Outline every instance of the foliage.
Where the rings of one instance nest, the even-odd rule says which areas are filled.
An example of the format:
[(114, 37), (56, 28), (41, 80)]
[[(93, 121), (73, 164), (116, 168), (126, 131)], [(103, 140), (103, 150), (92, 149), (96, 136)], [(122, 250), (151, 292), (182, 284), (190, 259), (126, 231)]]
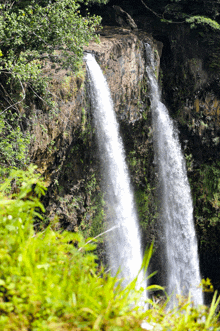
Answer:
[[(85, 215), (81, 223), (79, 229), (84, 232), (83, 233), (85, 237), (94, 237), (98, 235), (102, 232), (104, 231), (104, 226), (105, 214), (104, 210), (105, 202), (103, 198), (103, 194), (101, 193), (95, 195), (90, 193), (91, 195), (91, 200), (88, 206), (87, 206)], [(103, 242), (102, 238), (101, 237), (101, 242)]]
[(203, 250), (208, 250), (216, 253), (219, 252), (219, 234), (220, 210), (220, 165), (219, 161), (214, 162), (210, 163), (203, 163), (196, 168), (190, 156), (189, 157), (188, 168), (190, 171), (190, 181), (191, 185), (194, 204), (195, 219), (200, 238), (200, 248)]
[[(73, 70), (77, 70), (82, 60), (83, 50), (83, 45), (87, 44), (94, 35), (94, 31), (100, 22), (100, 17), (87, 15), (84, 18), (80, 13), (80, 5), (79, 1), (72, 0), (38, 1), (33, 0), (23, 1), (18, 2), (8, 1), (4, 4), (1, 4), (1, 41), (0, 45), (1, 49), (1, 69), (10, 71), (13, 76), (17, 76), (21, 80), (26, 81), (31, 78), (37, 78), (41, 66), (40, 59), (47, 57), (52, 58), (55, 62), (60, 63), (65, 67), (69, 67)], [(95, 0), (91, 2), (106, 2), (106, 0)], [(90, 0), (84, 2), (88, 4)]]
[(90, 252), (96, 247), (86, 242), (79, 234), (66, 232), (60, 233), (54, 231), (49, 227), (43, 232), (35, 233), (34, 219), (43, 217), (38, 212), (44, 210), (43, 205), (39, 202), (39, 198), (45, 191), (43, 184), (35, 172), (35, 167), (30, 167), (28, 172), (13, 170), (10, 175), (0, 187), (0, 203), (1, 207), (0, 216), (0, 313), (0, 330), (74, 330), (106, 329), (128, 330), (132, 327), (139, 329), (140, 319), (143, 313), (131, 307), (131, 302), (135, 303), (141, 294), (134, 292), (134, 282), (123, 290), (116, 278), (103, 274), (103, 269), (98, 269), (95, 261), (96, 256)]
[(138, 214), (139, 219), (142, 230), (146, 232), (147, 229), (149, 232), (149, 228), (151, 225), (152, 229), (155, 225), (155, 222), (154, 222), (157, 218), (158, 217), (157, 210), (155, 204), (155, 188), (152, 188), (145, 178), (146, 182), (146, 185), (144, 190), (139, 189), (138, 191), (135, 191), (135, 198), (137, 206)]
[[(85, 241), (79, 233), (64, 232), (60, 233), (49, 227), (42, 232), (36, 233), (35, 224), (38, 218), (43, 218), (40, 212), (45, 210), (39, 199), (45, 192), (44, 185), (34, 166), (30, 166), (27, 171), (13, 170), (8, 177), (0, 186), (0, 314), (0, 330), (8, 331), (17, 330), (48, 330), (104, 330), (108, 331), (137, 330), (143, 330), (141, 326), (143, 322), (155, 330), (218, 330), (217, 316), (215, 313), (219, 300), (216, 293), (209, 311), (207, 307), (196, 308), (192, 306), (190, 298), (186, 301), (182, 300), (176, 308), (168, 312), (161, 306), (148, 299), (152, 309), (144, 310), (137, 308), (143, 288), (139, 291), (135, 290), (136, 279), (123, 289), (120, 280), (105, 273), (102, 267), (98, 267), (95, 261), (96, 257), (93, 252), (95, 245)], [(145, 258), (145, 263), (148, 263), (152, 250), (152, 246)], [(148, 290), (162, 289), (158, 286), (150, 286)]]
[[(57, 113), (57, 107), (49, 88), (49, 78), (43, 72), (44, 61), (49, 61), (56, 69), (63, 68), (67, 68), (75, 73), (80, 72), (82, 66), (83, 52), (83, 48), (95, 36), (95, 32), (101, 21), (101, 17), (90, 15), (88, 11), (85, 11), (85, 16), (81, 15), (80, 7), (83, 3), (85, 7), (90, 3), (106, 3), (108, 0), (43, 0), (39, 1), (35, 0), (27, 0), (15, 1), (10, 0), (0, 3), (0, 115), (5, 114), (1, 118), (1, 126), (4, 128), (3, 137), (6, 141), (1, 143), (0, 149), (4, 156), (4, 164), (9, 167), (12, 163), (12, 158), (13, 152), (15, 157), (14, 166), (19, 164), (18, 156), (20, 150), (22, 155), (20, 159), (24, 159), (24, 151), (21, 147), (28, 148), (28, 141), (25, 136), (20, 120), (21, 114), (25, 112), (24, 108), (35, 100), (35, 104), (40, 104), (40, 109), (52, 110), (52, 113)], [(2, 151), (4, 145), (7, 150), (11, 148), (6, 143), (12, 139), (14, 143), (10, 151), (6, 151)], [(14, 144), (19, 146), (16, 154), (14, 151)], [(17, 120), (13, 119), (12, 125), (12, 116), (17, 113)], [(8, 129), (10, 125), (11, 134)]]
[(28, 145), (30, 142), (30, 136), (28, 133), (26, 134), (23, 133), (19, 125), (18, 116), (15, 112), (13, 115), (9, 109), (8, 113), (10, 116), (10, 118), (6, 120), (6, 113), (0, 114), (0, 166), (5, 166), (9, 165), (11, 167), (16, 167), (24, 165), (28, 162)]
[(203, 211), (204, 215), (209, 216), (210, 222), (214, 223), (219, 221), (218, 215), (220, 208), (220, 165), (217, 160), (216, 164), (208, 165), (210, 164), (203, 164), (197, 171), (197, 177), (199, 174), (199, 179), (196, 184), (194, 190), (196, 194), (196, 200), (200, 202), (203, 201)]
[(162, 22), (169, 23), (190, 23), (191, 27), (195, 27), (197, 24), (211, 27), (213, 29), (219, 30), (218, 18), (220, 10), (220, 5), (219, 1), (212, 0), (208, 1), (202, 0), (159, 0), (156, 2), (152, 0), (145, 1), (141, 0), (144, 6), (149, 10), (155, 15), (160, 18)]
[(186, 22), (189, 23), (190, 23), (191, 28), (194, 28), (198, 26), (199, 25), (207, 26), (215, 30), (220, 30), (220, 24), (219, 24), (215, 21), (207, 17), (201, 16), (193, 16), (191, 17), (186, 19)]
[(188, 298), (179, 297), (179, 301), (177, 305), (172, 310), (168, 311), (154, 304), (153, 306), (154, 308), (151, 312), (150, 309), (147, 313), (146, 321), (153, 326), (153, 331), (166, 330), (185, 331), (192, 330), (190, 331), (215, 330), (219, 330), (218, 316), (215, 312), (220, 300), (220, 296), (218, 299), (216, 291), (212, 303), (210, 309), (204, 306), (197, 308), (194, 305), (193, 307), (190, 294)]
[(202, 279), (201, 283), (203, 290), (203, 292), (214, 292), (214, 288), (212, 284), (210, 279), (208, 278), (204, 279)]

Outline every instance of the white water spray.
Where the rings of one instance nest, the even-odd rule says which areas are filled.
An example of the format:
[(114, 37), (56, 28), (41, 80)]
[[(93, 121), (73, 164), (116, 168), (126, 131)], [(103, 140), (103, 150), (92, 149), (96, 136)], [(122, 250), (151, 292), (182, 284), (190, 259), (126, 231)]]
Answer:
[(159, 185), (159, 194), (161, 215), (160, 216), (163, 223), (166, 251), (167, 287), (167, 291), (169, 295), (173, 293), (175, 302), (175, 294), (188, 295), (190, 291), (195, 305), (203, 304), (203, 297), (201, 288), (198, 287), (201, 281), (199, 265), (197, 242), (193, 219), (193, 208), (191, 194), (186, 171), (185, 160), (182, 153), (177, 133), (173, 123), (164, 104), (160, 102), (160, 98), (158, 84), (154, 72), (154, 61), (152, 51), (150, 45), (146, 45), (147, 58), (151, 60), (146, 69), (149, 79), (151, 91), (151, 103), (153, 123), (153, 132), (155, 155), (155, 159), (158, 167)]
[[(104, 184), (106, 193), (105, 198), (108, 209), (107, 218), (109, 228), (115, 227), (114, 230), (109, 232), (107, 236), (107, 251), (112, 274), (115, 276), (120, 269), (119, 276), (124, 279), (123, 285), (125, 285), (136, 277), (141, 268), (143, 256), (142, 255), (141, 245), (138, 222), (135, 206), (125, 159), (124, 151), (121, 139), (119, 135), (119, 129), (115, 114), (111, 97), (107, 82), (101, 70), (94, 57), (90, 54), (86, 54), (85, 58), (88, 70), (90, 83), (91, 97), (95, 126), (101, 161), (102, 172), (104, 179)], [(146, 287), (143, 271), (141, 271), (138, 277), (137, 288)]]

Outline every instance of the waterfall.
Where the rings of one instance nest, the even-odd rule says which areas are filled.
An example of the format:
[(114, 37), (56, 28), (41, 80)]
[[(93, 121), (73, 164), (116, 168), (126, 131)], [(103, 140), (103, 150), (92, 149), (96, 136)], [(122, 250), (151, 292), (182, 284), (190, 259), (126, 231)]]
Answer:
[(86, 62), (88, 71), (92, 106), (96, 133), (101, 163), (101, 167), (104, 185), (105, 197), (107, 208), (107, 218), (108, 228), (113, 230), (108, 232), (107, 239), (107, 253), (112, 275), (116, 275), (119, 271), (119, 276), (124, 279), (123, 284), (124, 286), (134, 279), (139, 274), (137, 284), (137, 288), (146, 287), (146, 283), (144, 280), (144, 274), (141, 270), (142, 262), (142, 253), (140, 236), (138, 222), (133, 195), (131, 188), (128, 171), (125, 160), (125, 155), (122, 142), (119, 133), (119, 127), (117, 122), (109, 89), (105, 78), (101, 70), (94, 57), (89, 53), (84, 56)]
[(154, 72), (154, 61), (152, 51), (150, 45), (146, 45), (147, 58), (151, 60), (146, 69), (148, 75), (151, 92), (151, 101), (153, 128), (153, 135), (155, 155), (155, 161), (158, 169), (159, 185), (158, 194), (160, 202), (160, 212), (161, 224), (163, 224), (164, 242), (166, 249), (167, 292), (170, 296), (173, 292), (173, 301), (175, 301), (176, 294), (188, 295), (190, 291), (193, 300), (196, 305), (203, 303), (202, 289), (198, 287), (201, 281), (200, 275), (197, 242), (193, 219), (193, 208), (190, 188), (187, 176), (185, 161), (182, 152), (177, 132), (165, 106), (160, 100), (159, 87)]

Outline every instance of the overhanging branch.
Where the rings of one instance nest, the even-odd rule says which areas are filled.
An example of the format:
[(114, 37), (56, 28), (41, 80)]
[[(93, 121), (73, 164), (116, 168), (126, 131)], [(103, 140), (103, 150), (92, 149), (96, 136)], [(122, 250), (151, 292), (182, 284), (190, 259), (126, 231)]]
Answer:
[(146, 8), (150, 11), (156, 16), (161, 19), (163, 19), (163, 16), (158, 14), (145, 4), (143, 0), (140, 0), (145, 7)]
[(145, 7), (145, 8), (151, 12), (157, 17), (165, 22), (173, 24), (181, 24), (186, 22), (184, 21), (174, 22), (170, 20), (166, 20), (164, 17), (164, 15), (166, 11), (166, 7), (165, 6), (165, 10), (163, 14), (161, 15), (157, 13), (149, 7), (147, 6), (143, 0), (140, 0), (141, 2)]

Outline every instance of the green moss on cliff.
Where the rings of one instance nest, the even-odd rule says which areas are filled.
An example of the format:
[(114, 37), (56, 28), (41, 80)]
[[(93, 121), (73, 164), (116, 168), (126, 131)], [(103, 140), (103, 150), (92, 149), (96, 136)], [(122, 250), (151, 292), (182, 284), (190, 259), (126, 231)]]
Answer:
[(217, 161), (212, 161), (214, 162), (200, 164), (199, 168), (194, 169), (193, 173), (190, 177), (194, 203), (195, 208), (194, 209), (196, 224), (199, 235), (200, 241), (200, 251), (207, 251), (220, 254), (219, 240), (220, 230), (220, 163)]

